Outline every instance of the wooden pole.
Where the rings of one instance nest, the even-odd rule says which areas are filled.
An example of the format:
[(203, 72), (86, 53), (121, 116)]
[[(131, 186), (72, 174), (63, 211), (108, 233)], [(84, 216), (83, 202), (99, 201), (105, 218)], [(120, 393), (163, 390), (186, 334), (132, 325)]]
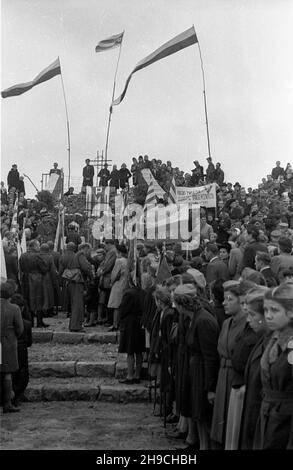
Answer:
[[(108, 155), (108, 145), (109, 139), (110, 127), (112, 115), (112, 105), (109, 110), (108, 124), (107, 129), (106, 143), (105, 150), (105, 159), (107, 163)], [(116, 80), (118, 69), (120, 58), (122, 46), (122, 41), (121, 41), (119, 49), (118, 59), (117, 61), (116, 68), (115, 72), (114, 79), (112, 94), (112, 99), (111, 103), (113, 103), (115, 94), (116, 82)], [(123, 32), (123, 37), (124, 35), (124, 30)]]
[[(63, 93), (65, 108), (66, 115), (67, 133), (67, 141), (68, 161), (68, 190), (70, 186), (71, 172), (71, 156), (70, 139), (70, 135), (69, 122), (67, 105), (65, 91), (62, 73), (62, 70), (61, 72), (61, 80)], [(60, 71), (61, 69), (61, 63), (60, 65)]]
[(211, 156), (210, 144), (209, 127), (208, 121), (207, 106), (206, 96), (205, 81), (205, 77), (203, 63), (200, 45), (198, 40), (199, 56), (200, 54), (201, 68), (202, 72), (203, 86), (204, 106), (205, 111), (206, 127), (207, 134), (208, 154), (210, 158)]

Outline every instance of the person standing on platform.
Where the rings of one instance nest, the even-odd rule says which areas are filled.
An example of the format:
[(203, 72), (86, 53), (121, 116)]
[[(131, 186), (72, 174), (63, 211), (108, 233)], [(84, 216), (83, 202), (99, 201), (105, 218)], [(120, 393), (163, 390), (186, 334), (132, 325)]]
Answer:
[(57, 175), (61, 176), (61, 171), (62, 170), (58, 169), (58, 163), (55, 162), (53, 165), (53, 167), (54, 168), (50, 169), (49, 175), (53, 174), (57, 174)]
[(108, 182), (110, 178), (110, 173), (108, 169), (108, 165), (106, 162), (104, 165), (104, 169), (103, 167), (98, 174), (99, 179), (100, 177), (99, 185), (100, 187), (104, 187), (108, 186)]
[(94, 170), (94, 166), (92, 165), (90, 165), (90, 159), (86, 159), (85, 161), (86, 165), (83, 169), (83, 183), (82, 185), (84, 189), (87, 186), (93, 186)]

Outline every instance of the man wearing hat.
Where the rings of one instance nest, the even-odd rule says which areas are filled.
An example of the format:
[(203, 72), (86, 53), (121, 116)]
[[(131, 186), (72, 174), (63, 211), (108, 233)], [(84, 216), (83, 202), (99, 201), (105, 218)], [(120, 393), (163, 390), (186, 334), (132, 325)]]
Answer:
[(279, 241), (279, 248), (280, 254), (272, 258), (271, 267), (273, 273), (276, 278), (279, 279), (280, 272), (291, 267), (293, 267), (293, 257), (291, 253), (292, 253), (292, 242), (289, 238), (280, 236)]
[(201, 179), (202, 181), (203, 179), (203, 168), (196, 159), (193, 163), (194, 163), (195, 167), (192, 171), (192, 176), (191, 181), (194, 186), (199, 185)]
[(90, 159), (86, 159), (85, 161), (86, 165), (83, 169), (83, 183), (82, 185), (83, 187), (88, 186), (93, 186), (94, 170), (94, 166), (92, 165), (90, 165)]
[(208, 162), (208, 166), (206, 172), (206, 182), (209, 183), (213, 183), (215, 180), (215, 167), (213, 163), (212, 164), (212, 159), (213, 158), (209, 157), (206, 159)]

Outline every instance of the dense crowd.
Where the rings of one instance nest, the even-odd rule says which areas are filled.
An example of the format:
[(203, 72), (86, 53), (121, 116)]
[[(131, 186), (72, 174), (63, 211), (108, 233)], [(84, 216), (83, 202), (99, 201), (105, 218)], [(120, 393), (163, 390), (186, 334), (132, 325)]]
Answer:
[[(257, 189), (243, 189), (239, 183), (224, 183), (224, 175), (211, 168), (211, 160), (204, 175), (199, 164), (190, 176), (194, 185), (217, 182), (217, 210), (201, 208), (200, 221), (200, 247), (190, 252), (183, 251), (180, 243), (137, 240), (138, 259), (134, 270), (132, 246), (109, 239), (101, 242), (95, 250), (81, 239), (77, 224), (69, 224), (66, 236), (66, 247), (62, 252), (54, 251), (54, 237), (44, 233), (35, 217), (34, 201), (19, 207), (16, 229), (10, 231), (12, 205), (1, 203), (2, 237), (8, 281), (1, 281), (2, 401), (4, 412), (18, 411), (17, 403), (28, 382), (27, 348), (31, 343), (31, 325), (46, 327), (43, 317), (56, 315), (60, 309), (68, 314), (70, 331), (86, 331), (85, 327), (102, 324), (120, 332), (119, 353), (127, 353), (128, 374), (123, 384), (140, 383), (143, 357), (148, 359), (150, 377), (160, 389), (161, 409), (167, 423), (177, 423), (175, 430), (168, 432), (171, 438), (185, 439), (186, 445), (208, 449), (267, 449), (293, 448), (293, 359), (293, 258), (292, 253), (293, 231), (293, 181), (291, 168), (281, 169), (279, 161), (268, 177), (264, 179)], [(24, 230), (29, 249), (17, 259), (17, 242), (21, 239)], [(163, 164), (151, 160), (149, 167), (159, 182)], [(162, 171), (178, 178), (183, 176), (167, 162)], [(140, 168), (131, 167), (134, 183)], [(141, 157), (133, 165), (145, 164), (149, 160)], [(42, 216), (50, 218), (47, 209)], [(188, 180), (184, 174), (184, 186)]]

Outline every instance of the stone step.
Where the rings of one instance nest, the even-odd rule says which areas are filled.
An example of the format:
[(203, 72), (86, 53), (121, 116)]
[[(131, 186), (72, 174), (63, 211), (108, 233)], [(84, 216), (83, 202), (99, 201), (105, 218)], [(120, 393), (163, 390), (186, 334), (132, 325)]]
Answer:
[[(75, 360), (77, 361), (47, 361), (39, 362), (33, 361), (29, 363), (29, 373), (31, 378), (50, 377), (68, 378), (73, 377), (115, 377), (118, 379), (125, 378), (127, 374), (127, 362), (104, 361), (92, 362)], [(141, 376), (146, 379), (148, 375), (147, 363), (143, 363)]]
[(54, 343), (73, 344), (78, 344), (85, 343), (83, 344), (99, 343), (106, 344), (113, 343), (111, 344), (117, 343), (118, 339), (118, 332), (100, 332), (84, 333), (64, 331), (42, 330), (37, 329), (33, 329), (32, 333), (33, 343), (46, 343), (50, 342)]
[(52, 378), (44, 383), (43, 379), (31, 379), (25, 392), (24, 397), (25, 401), (32, 402), (61, 401), (96, 401), (125, 403), (130, 402), (144, 402), (149, 400), (148, 382), (146, 381), (136, 385), (124, 385), (115, 380), (107, 380), (79, 377), (75, 377), (70, 379)]

